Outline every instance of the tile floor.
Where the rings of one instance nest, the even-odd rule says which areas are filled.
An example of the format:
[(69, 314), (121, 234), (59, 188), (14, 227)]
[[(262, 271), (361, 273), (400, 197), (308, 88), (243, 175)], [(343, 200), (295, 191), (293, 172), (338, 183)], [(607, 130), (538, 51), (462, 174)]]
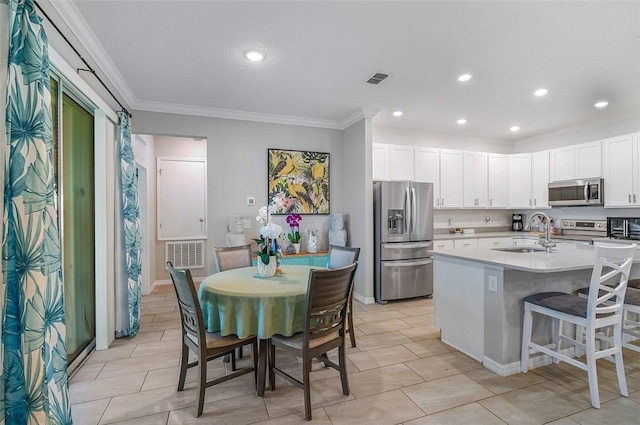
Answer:
[[(338, 373), (316, 363), (312, 377), (313, 424), (394, 424), (415, 425), (438, 424), (487, 425), (500, 424), (640, 424), (640, 356), (626, 350), (625, 358), (630, 395), (627, 399), (619, 395), (614, 366), (606, 361), (598, 361), (602, 409), (591, 409), (586, 373), (566, 364), (552, 365), (504, 378), (499, 377), (471, 359), (440, 342), (438, 329), (432, 326), (433, 300), (421, 299), (382, 305), (365, 305), (354, 302), (354, 320), (357, 330), (357, 348), (348, 349), (350, 396), (342, 395)], [(72, 376), (70, 390), (73, 418), (75, 425), (116, 423), (143, 425), (188, 424), (304, 424), (302, 391), (280, 379), (274, 392), (267, 391), (264, 398), (255, 398), (250, 374), (207, 389), (203, 417), (194, 418), (197, 393), (195, 386), (196, 370), (190, 370), (185, 391), (177, 392), (180, 339), (180, 324), (173, 286), (162, 286), (143, 298), (141, 331), (133, 340), (116, 340), (110, 349), (93, 353), (79, 370)], [(299, 371), (297, 358), (280, 354), (277, 361)], [(222, 374), (224, 366), (220, 359), (210, 362), (210, 374)]]

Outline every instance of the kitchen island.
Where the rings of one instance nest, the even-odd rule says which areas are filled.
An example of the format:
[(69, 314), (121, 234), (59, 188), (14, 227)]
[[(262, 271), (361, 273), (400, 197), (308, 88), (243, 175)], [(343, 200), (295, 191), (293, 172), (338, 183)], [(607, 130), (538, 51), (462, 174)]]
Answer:
[[(434, 250), (434, 324), (441, 329), (441, 340), (477, 360), (489, 369), (502, 376), (520, 373), (521, 336), (524, 305), (523, 298), (532, 294), (550, 291), (559, 291), (573, 293), (578, 289), (589, 285), (594, 261), (594, 246), (583, 245), (572, 248), (554, 248), (550, 254), (544, 251), (530, 252), (508, 252), (483, 248)], [(549, 323), (536, 317), (534, 324), (534, 339), (548, 340)], [(530, 368), (550, 363), (548, 356), (531, 357)], [(640, 273), (638, 267), (635, 263), (630, 276), (637, 277)]]

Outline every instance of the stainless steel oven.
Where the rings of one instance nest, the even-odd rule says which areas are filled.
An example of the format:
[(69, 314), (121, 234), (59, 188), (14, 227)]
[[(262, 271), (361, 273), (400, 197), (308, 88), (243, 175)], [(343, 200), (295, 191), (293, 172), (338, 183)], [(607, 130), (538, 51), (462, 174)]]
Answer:
[(592, 206), (604, 205), (603, 186), (603, 179), (579, 179), (574, 180), (555, 182), (549, 183), (548, 187), (549, 201), (549, 205), (554, 206)]
[(616, 239), (625, 239), (640, 240), (640, 218), (626, 217), (607, 217), (607, 236)]

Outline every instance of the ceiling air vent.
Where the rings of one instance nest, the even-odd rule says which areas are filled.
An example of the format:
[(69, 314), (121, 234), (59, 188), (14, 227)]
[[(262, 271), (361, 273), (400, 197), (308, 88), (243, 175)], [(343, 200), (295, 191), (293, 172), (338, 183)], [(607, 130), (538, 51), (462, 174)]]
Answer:
[(376, 73), (366, 81), (369, 84), (377, 85), (389, 77), (389, 74), (380, 73)]

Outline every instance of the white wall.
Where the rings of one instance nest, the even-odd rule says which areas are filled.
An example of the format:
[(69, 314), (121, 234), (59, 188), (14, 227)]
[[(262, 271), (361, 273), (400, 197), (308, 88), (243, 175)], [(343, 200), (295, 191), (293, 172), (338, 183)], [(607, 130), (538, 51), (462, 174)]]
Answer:
[[(244, 229), (248, 241), (257, 236), (256, 217), (259, 207), (267, 204), (267, 148), (274, 148), (330, 152), (330, 182), (331, 212), (344, 212), (342, 131), (336, 130), (182, 115), (135, 111), (132, 121), (132, 130), (137, 133), (173, 136), (207, 138), (207, 149), (208, 243), (205, 269), (193, 269), (194, 275), (203, 276), (213, 273), (212, 250), (214, 246), (224, 246), (229, 214), (239, 213), (252, 224), (252, 229)], [(300, 225), (303, 236), (303, 249), (306, 242), (306, 232), (312, 221), (319, 230), (319, 251), (328, 249), (329, 216), (325, 215), (305, 215)], [(246, 206), (246, 197), (255, 197), (256, 206)], [(283, 230), (287, 230), (283, 215), (273, 219), (283, 226)], [(170, 278), (166, 273), (155, 278), (161, 280)]]
[(640, 131), (640, 114), (633, 114), (622, 117), (588, 124), (565, 129), (533, 138), (520, 140), (514, 144), (514, 153), (535, 152), (570, 145), (590, 142)]
[(508, 154), (513, 152), (513, 144), (505, 141), (465, 136), (454, 134), (437, 133), (414, 129), (406, 129), (390, 127), (378, 126), (374, 123), (373, 130), (373, 143), (378, 143), (447, 149)]

